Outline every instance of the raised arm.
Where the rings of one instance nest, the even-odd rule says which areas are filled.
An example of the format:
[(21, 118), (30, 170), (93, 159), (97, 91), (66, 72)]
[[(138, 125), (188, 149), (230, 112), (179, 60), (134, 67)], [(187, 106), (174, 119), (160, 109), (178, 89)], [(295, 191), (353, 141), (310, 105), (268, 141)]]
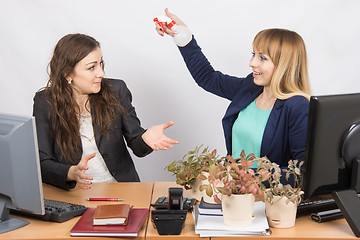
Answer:
[[(185, 46), (179, 47), (180, 52), (185, 62), (187, 67), (196, 83), (205, 90), (210, 92), (216, 95), (227, 99), (232, 100), (233, 98), (240, 88), (246, 87), (248, 84), (253, 85), (254, 84), (252, 80), (246, 81), (246, 78), (240, 78), (227, 75), (215, 70), (210, 63), (201, 50), (196, 41), (193, 35), (190, 35), (188, 42)], [(176, 32), (165, 23), (162, 27), (156, 22), (156, 30), (160, 36), (164, 36), (166, 34), (171, 36), (175, 36)], [(165, 10), (166, 16), (175, 21), (177, 25), (186, 26), (184, 22), (178, 17), (174, 14), (170, 13), (166, 8)], [(247, 76), (250, 78), (252, 76)]]

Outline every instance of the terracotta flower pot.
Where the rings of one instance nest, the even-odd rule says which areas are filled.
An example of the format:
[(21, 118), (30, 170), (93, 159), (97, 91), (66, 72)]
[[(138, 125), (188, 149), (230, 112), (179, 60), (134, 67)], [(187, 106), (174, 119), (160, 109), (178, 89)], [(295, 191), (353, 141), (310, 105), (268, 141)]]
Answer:
[(234, 227), (245, 227), (251, 225), (253, 217), (253, 213), (255, 198), (253, 194), (246, 194), (238, 195), (232, 194), (231, 196), (223, 195), (222, 198), (222, 206), (224, 221), (226, 225)]
[(295, 224), (297, 209), (297, 205), (291, 202), (287, 203), (286, 204), (287, 197), (275, 196), (274, 197), (271, 204), (266, 200), (265, 203), (266, 211), (266, 215), (268, 220), (269, 226), (277, 228), (289, 228), (294, 226)]

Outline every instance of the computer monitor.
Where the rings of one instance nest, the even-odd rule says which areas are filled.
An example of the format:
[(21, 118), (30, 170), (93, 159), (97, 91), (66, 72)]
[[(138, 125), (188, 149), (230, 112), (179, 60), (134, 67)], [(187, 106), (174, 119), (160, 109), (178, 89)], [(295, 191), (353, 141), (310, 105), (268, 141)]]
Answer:
[(360, 235), (360, 200), (357, 195), (360, 190), (360, 94), (344, 94), (340, 95), (312, 96), (310, 100), (306, 146), (304, 159), (303, 176), (304, 201), (312, 197), (332, 193), (335, 200), (356, 236)]
[(0, 203), (0, 233), (7, 232), (19, 228), (28, 224), (30, 222), (8, 215), (11, 209), (24, 212), (41, 215), (45, 215), (41, 176), (37, 140), (35, 121), (35, 117), (16, 116), (16, 115), (0, 113)]

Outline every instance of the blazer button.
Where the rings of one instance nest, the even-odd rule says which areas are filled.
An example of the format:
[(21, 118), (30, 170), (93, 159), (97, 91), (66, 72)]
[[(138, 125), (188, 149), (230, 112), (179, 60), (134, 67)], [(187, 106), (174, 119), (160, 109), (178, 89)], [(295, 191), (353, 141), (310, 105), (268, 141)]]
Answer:
[(102, 157), (104, 158), (108, 158), (108, 154), (103, 154)]
[(115, 175), (116, 177), (117, 173), (116, 171), (112, 171), (111, 173), (114, 177)]

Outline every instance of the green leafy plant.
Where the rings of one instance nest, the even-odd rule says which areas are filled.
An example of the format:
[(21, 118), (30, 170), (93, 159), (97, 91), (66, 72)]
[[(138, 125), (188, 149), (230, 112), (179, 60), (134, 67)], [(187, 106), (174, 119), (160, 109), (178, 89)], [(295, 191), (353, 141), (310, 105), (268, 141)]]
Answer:
[[(244, 151), (242, 151), (239, 158), (235, 159), (231, 156), (227, 156), (221, 159), (224, 160), (216, 165), (214, 164), (209, 167), (209, 176), (199, 175), (199, 178), (203, 180), (208, 180), (208, 183), (203, 184), (199, 187), (202, 192), (204, 189), (209, 197), (213, 196), (216, 203), (221, 203), (219, 196), (219, 194), (227, 195), (229, 196), (233, 194), (253, 194), (255, 197), (257, 194), (262, 195), (262, 192), (260, 186), (261, 183), (266, 176), (263, 176), (259, 173), (250, 167), (254, 165), (255, 157), (253, 153), (246, 155)], [(219, 186), (220, 181), (222, 184)]]
[(164, 168), (176, 176), (176, 183), (182, 186), (186, 189), (191, 189), (194, 182), (201, 172), (205, 171), (209, 171), (209, 168), (211, 165), (219, 163), (221, 161), (217, 153), (216, 149), (212, 150), (208, 147), (203, 148), (203, 144), (199, 147), (196, 147), (194, 150), (187, 152), (181, 160), (175, 161)]
[[(262, 189), (265, 193), (265, 199), (272, 205), (274, 196), (283, 196), (287, 198), (287, 203), (290, 202), (297, 204), (300, 202), (303, 192), (301, 189), (301, 180), (302, 182), (301, 173), (301, 168), (303, 164), (303, 161), (293, 160), (289, 160), (287, 169), (281, 169), (279, 165), (275, 163), (270, 161), (267, 157), (257, 158), (258, 166), (258, 171), (265, 175), (264, 181), (268, 181), (269, 185), (269, 188), (265, 188), (265, 185), (262, 185)], [(289, 184), (283, 185), (280, 180), (282, 175), (281, 172), (285, 172), (285, 177), (287, 182), (292, 175), (294, 179), (294, 185), (292, 186)]]

